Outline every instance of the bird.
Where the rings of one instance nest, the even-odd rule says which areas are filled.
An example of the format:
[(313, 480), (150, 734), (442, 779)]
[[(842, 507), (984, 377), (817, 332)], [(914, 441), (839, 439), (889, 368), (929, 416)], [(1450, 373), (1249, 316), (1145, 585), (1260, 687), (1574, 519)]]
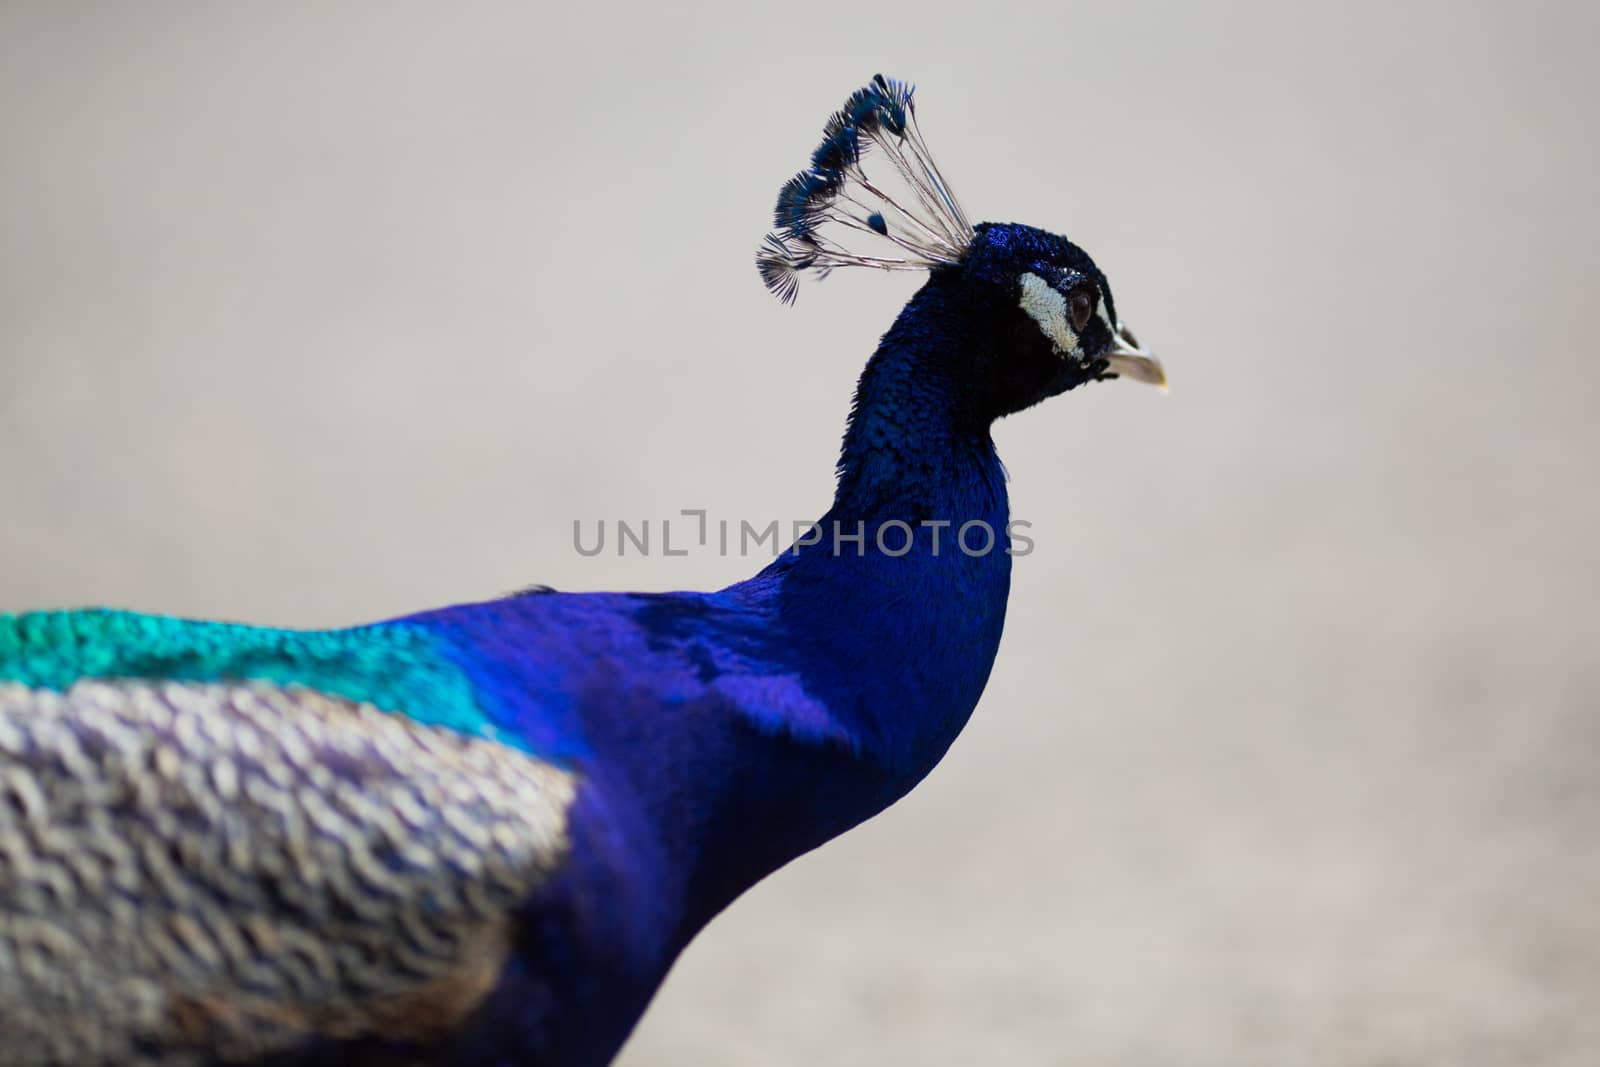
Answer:
[(911, 83), (876, 75), (826, 121), (821, 145), (782, 190), (756, 262), (761, 280), (787, 304), (802, 282), (849, 266), (927, 274), (876, 346), (857, 382), (837, 463), (835, 496), (822, 518), (751, 577), (719, 590), (646, 593), (528, 591), (339, 629), (293, 630), (93, 608), (0, 614), (0, 1064), (150, 1064), (599, 1065), (613, 1060), (675, 960), (701, 929), (756, 881), (896, 803), (937, 765), (980, 701), (1001, 640), (1012, 569), (1006, 477), (990, 434), (996, 420), (1083, 385), (1121, 377), (1165, 386), (1164, 366), (1122, 324), (1105, 273), (1069, 239), (1019, 223), (970, 223), (922, 137)]

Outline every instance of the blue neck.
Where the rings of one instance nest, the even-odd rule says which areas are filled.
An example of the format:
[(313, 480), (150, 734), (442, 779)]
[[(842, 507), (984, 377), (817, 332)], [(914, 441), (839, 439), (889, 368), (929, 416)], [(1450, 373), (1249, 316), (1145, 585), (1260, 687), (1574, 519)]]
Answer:
[(831, 517), (917, 523), (922, 518), (956, 518), (955, 511), (971, 512), (970, 517), (987, 517), (995, 505), (1005, 512), (1003, 475), (990, 438), (990, 420), (974, 409), (972, 391), (954, 380), (959, 369), (977, 363), (973, 350), (983, 343), (967, 328), (968, 318), (947, 287), (934, 278), (915, 295), (886, 334), (859, 380), (837, 468), (838, 484)]
[[(533, 1028), (554, 1017), (577, 1020), (554, 1049), (581, 1063), (610, 1056), (683, 946), (725, 905), (773, 870), (889, 806), (928, 774), (964, 727), (985, 685), (1000, 641), (1010, 580), (1004, 476), (984, 421), (970, 416), (953, 381), (967, 333), (932, 282), (902, 312), (862, 375), (840, 459), (838, 489), (819, 541), (787, 551), (755, 577), (716, 593), (536, 595), (446, 613), (434, 623), (467, 650), (482, 691), (506, 694), (508, 726), (524, 733), (533, 750), (572, 762), (585, 779), (569, 818), (574, 847), (564, 873), (529, 907), (531, 925), (522, 947), (527, 980), (502, 992), (507, 1015)], [(958, 531), (974, 521), (992, 531), (995, 543), (979, 555), (961, 551)], [(559, 991), (540, 987), (537, 975), (564, 974)], [(833, 523), (848, 538), (860, 531), (865, 541), (833, 543)]]
[[(762, 768), (747, 785), (763, 797), (760, 825), (729, 836), (730, 842), (767, 838), (782, 858), (753, 857), (764, 869), (741, 871), (753, 881), (777, 865), (866, 819), (901, 797), (932, 769), (965, 725), (987, 680), (1001, 637), (1010, 576), (1006, 479), (989, 434), (989, 420), (971, 412), (952, 373), (971, 357), (965, 321), (937, 282), (929, 282), (903, 310), (861, 375), (841, 452), (835, 501), (821, 521), (821, 539), (785, 554), (759, 575), (728, 590), (773, 610), (805, 692), (829, 710), (825, 726), (798, 715), (780, 724), (761, 722), (749, 765)], [(969, 555), (958, 540), (964, 523), (981, 524), (968, 532)]]
[[(590, 727), (618, 731), (602, 762), (629, 769), (630, 788), (654, 791), (646, 806), (667, 815), (655, 830), (686, 904), (680, 929), (685, 939), (737, 895), (779, 866), (881, 811), (906, 793), (933, 768), (965, 725), (986, 683), (1000, 641), (1010, 580), (1004, 475), (985, 422), (970, 418), (950, 377), (965, 335), (939, 288), (931, 282), (905, 308), (862, 373), (842, 449), (836, 497), (817, 541), (787, 551), (756, 576), (699, 602), (681, 624), (645, 623), (657, 639), (752, 650), (756, 677), (743, 679), (710, 662), (704, 675), (727, 701), (708, 714), (676, 717), (666, 737), (641, 745), (637, 718), (627, 714)], [(994, 535), (989, 551), (970, 555), (957, 542), (962, 525), (975, 521)], [(969, 548), (982, 548), (988, 535), (969, 531)], [(659, 756), (668, 747), (674, 754), (669, 768)]]

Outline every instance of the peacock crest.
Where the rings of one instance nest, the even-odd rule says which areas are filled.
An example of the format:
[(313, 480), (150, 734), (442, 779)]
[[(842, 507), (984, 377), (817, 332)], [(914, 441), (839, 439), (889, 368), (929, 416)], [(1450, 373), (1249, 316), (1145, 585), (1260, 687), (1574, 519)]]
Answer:
[[(774, 213), (775, 230), (766, 236), (757, 255), (757, 266), (766, 287), (787, 304), (796, 298), (800, 273), (811, 270), (820, 279), (843, 265), (891, 270), (924, 270), (961, 261), (974, 230), (930, 153), (917, 124), (911, 84), (877, 75), (830, 117), (809, 165), (781, 187)], [(878, 255), (854, 250), (845, 243), (864, 239), (875, 243), (886, 241), (893, 247)], [(894, 182), (867, 175), (868, 156), (886, 160)]]

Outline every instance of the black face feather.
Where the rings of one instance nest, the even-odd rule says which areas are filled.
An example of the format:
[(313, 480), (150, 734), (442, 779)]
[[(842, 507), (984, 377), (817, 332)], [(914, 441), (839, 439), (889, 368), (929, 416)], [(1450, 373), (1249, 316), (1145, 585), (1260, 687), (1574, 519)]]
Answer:
[[(985, 223), (975, 226), (975, 238), (965, 263), (967, 276), (994, 284), (1013, 284), (1022, 274), (1032, 271), (1045, 275), (1059, 273), (1077, 276), (1091, 283), (1105, 303), (1108, 318), (1113, 323), (1118, 321), (1108, 280), (1086, 251), (1069, 240), (1056, 234), (1019, 223)], [(1071, 281), (1052, 279), (1053, 284), (1063, 285), (1062, 292), (1067, 292)]]
[[(973, 402), (975, 415), (981, 423), (1027, 408), (1049, 397), (1111, 375), (1107, 360), (1117, 344), (1111, 324), (1116, 322), (1110, 287), (1103, 273), (1083, 249), (1061, 236), (1020, 224), (979, 223), (963, 263), (935, 271), (929, 286), (943, 291), (942, 307), (959, 318), (964, 341), (955, 351), (949, 372)], [(1076, 334), (1073, 350), (1065, 351), (1023, 307), (1023, 283), (1030, 274), (1059, 297), (1065, 323)], [(1080, 329), (1073, 323), (1075, 302), (1086, 315)]]

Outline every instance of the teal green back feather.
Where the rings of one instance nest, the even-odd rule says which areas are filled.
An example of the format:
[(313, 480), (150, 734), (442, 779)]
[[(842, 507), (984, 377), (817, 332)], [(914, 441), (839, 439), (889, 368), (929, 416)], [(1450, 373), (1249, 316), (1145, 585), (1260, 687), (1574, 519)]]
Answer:
[(437, 635), (405, 623), (385, 623), (348, 629), (303, 631), (191, 620), (103, 609), (0, 614), (0, 680), (63, 691), (82, 678), (133, 678), (199, 682), (259, 681), (307, 687), (406, 715), (414, 720), (477, 736), (497, 736), (467, 677)]

